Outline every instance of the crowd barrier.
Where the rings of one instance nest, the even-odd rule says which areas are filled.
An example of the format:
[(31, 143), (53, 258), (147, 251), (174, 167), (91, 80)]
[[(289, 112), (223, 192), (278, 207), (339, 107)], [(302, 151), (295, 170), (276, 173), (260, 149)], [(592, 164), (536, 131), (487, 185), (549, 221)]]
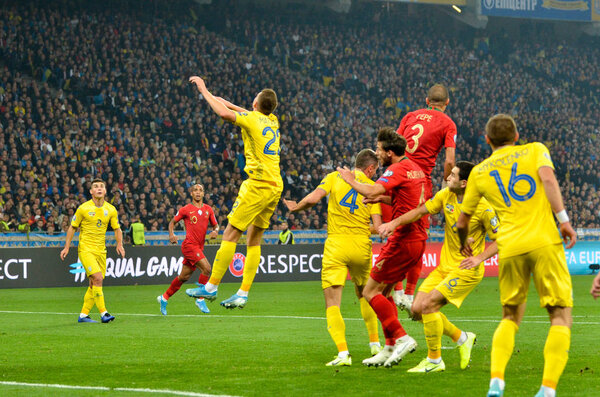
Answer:
[[(0, 288), (27, 288), (76, 286), (87, 284), (86, 273), (71, 273), (72, 265), (79, 262), (76, 248), (72, 249), (64, 261), (59, 260), (60, 248), (1, 248), (0, 253)], [(126, 258), (120, 258), (113, 247), (108, 247), (105, 285), (137, 285), (168, 284), (181, 270), (183, 259), (179, 246), (166, 246), (136, 247), (126, 246)], [(297, 244), (295, 245), (266, 245), (262, 247), (260, 263), (255, 280), (261, 282), (319, 280), (322, 261), (323, 244)], [(585, 242), (580, 242), (572, 249), (566, 251), (567, 261), (571, 274), (595, 274), (600, 267), (600, 242)], [(225, 282), (239, 282), (242, 276), (246, 250), (246, 246), (240, 245), (223, 280)], [(428, 243), (423, 259), (421, 277), (428, 275), (439, 263), (442, 243)], [(485, 262), (486, 276), (496, 276), (498, 271), (498, 261), (496, 256)], [(206, 256), (212, 264), (218, 247), (208, 245), (205, 249)], [(375, 261), (383, 244), (373, 244), (373, 261)]]

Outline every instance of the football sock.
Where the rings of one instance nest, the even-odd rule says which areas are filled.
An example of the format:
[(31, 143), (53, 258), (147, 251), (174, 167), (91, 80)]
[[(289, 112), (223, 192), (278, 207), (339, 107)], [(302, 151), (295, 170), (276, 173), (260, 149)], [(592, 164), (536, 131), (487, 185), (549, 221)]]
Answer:
[(543, 397), (555, 397), (556, 395), (556, 390), (552, 388), (544, 386), (541, 386), (540, 390), (542, 393)]
[(491, 377), (494, 378), (504, 379), (505, 370), (514, 349), (515, 335), (519, 327), (515, 322), (507, 319), (503, 319), (498, 326), (493, 336), (491, 356)]
[(377, 317), (371, 306), (369, 304), (364, 298), (360, 298), (359, 302), (360, 302), (361, 313), (365, 323), (368, 332), (370, 343), (379, 342)]
[(552, 389), (556, 389), (557, 384), (562, 373), (567, 363), (571, 337), (571, 331), (569, 327), (565, 326), (559, 326), (555, 325), (550, 327), (544, 349), (544, 360), (545, 362), (543, 374), (542, 386)]
[[(228, 268), (234, 256), (237, 243), (223, 240), (217, 253), (213, 265), (212, 272), (210, 278), (208, 282), (214, 286), (218, 286), (221, 280)], [(213, 290), (208, 292), (214, 292)]]
[(379, 294), (371, 299), (370, 304), (382, 325), (383, 329), (388, 331), (386, 338), (391, 335), (393, 339), (397, 339), (403, 337), (406, 333), (399, 321), (395, 304), (390, 300), (381, 294)]
[(92, 290), (94, 301), (94, 302), (100, 313), (106, 312), (105, 302), (103, 294), (103, 291), (101, 286), (92, 286)]
[(243, 277), (242, 284), (240, 288), (243, 291), (248, 292), (250, 289), (257, 272), (258, 267), (260, 263), (261, 253), (261, 245), (255, 246), (248, 246), (246, 259), (243, 271)]
[(406, 275), (406, 282), (405, 295), (414, 295), (416, 287), (421, 272), (422, 262), (423, 261), (419, 261), (419, 263), (411, 268)]
[(461, 334), (459, 338), (456, 343), (457, 343), (458, 346), (461, 346), (467, 340), (467, 336), (466, 332), (462, 331), (461, 330)]
[(89, 286), (84, 296), (84, 301), (83, 306), (81, 310), (81, 314), (85, 315), (83, 317), (87, 316), (90, 312), (93, 307), (95, 302), (92, 288), (90, 287)]
[(239, 296), (244, 297), (248, 297), (248, 291), (245, 291), (241, 289), (238, 289), (237, 293), (235, 293)]
[(463, 332), (447, 319), (447, 318), (442, 312), (438, 312), (443, 324), (443, 334), (450, 337), (454, 342), (458, 342), (461, 336), (462, 333)]
[(203, 285), (207, 284), (208, 281), (210, 276), (205, 274), (201, 273), (198, 279), (198, 283)]
[(426, 342), (428, 349), (428, 359), (439, 359), (441, 356), (441, 339), (443, 332), (443, 322), (439, 315), (439, 311), (434, 313), (426, 314), (422, 314), (422, 318)]
[(167, 300), (174, 294), (178, 291), (183, 283), (184, 282), (180, 280), (178, 276), (176, 276), (172, 281), (169, 288), (167, 290), (163, 295), (163, 300)]
[(337, 347), (339, 352), (347, 351), (348, 349), (345, 334), (345, 324), (343, 319), (341, 313), (339, 306), (329, 306), (326, 311), (327, 325), (327, 329), (329, 333)]

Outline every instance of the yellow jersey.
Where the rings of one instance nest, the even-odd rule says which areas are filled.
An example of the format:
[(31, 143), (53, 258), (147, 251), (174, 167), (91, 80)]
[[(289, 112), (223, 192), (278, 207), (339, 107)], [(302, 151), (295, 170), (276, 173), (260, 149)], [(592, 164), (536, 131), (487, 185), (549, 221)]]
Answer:
[(248, 112), (236, 112), (236, 119), (234, 124), (241, 127), (246, 163), (244, 170), (251, 179), (264, 181), (283, 186), (280, 169), (280, 136), (279, 123), (277, 118), (273, 113), (267, 116), (260, 112), (256, 111)]
[(550, 204), (546, 196), (544, 187), (538, 173), (539, 168), (546, 166), (555, 169), (548, 150), (542, 143), (535, 142), (529, 144), (503, 147), (493, 152), (491, 156), (474, 167), (469, 177), (462, 208), (465, 213), (472, 215), (481, 196), (485, 197), (498, 214), (500, 224), (497, 241), (500, 256), (504, 258), (522, 254), (549, 245), (562, 243), (557, 229)]
[[(370, 224), (371, 214), (377, 214), (381, 215), (381, 207), (379, 203), (371, 204), (364, 204), (362, 195), (357, 192), (341, 178), (339, 172), (335, 171), (328, 174), (321, 182), (318, 187), (329, 194), (327, 223), (328, 225), (328, 235), (360, 235), (371, 236)], [(355, 170), (355, 177), (358, 182), (365, 184), (373, 185), (375, 183), (370, 179), (360, 170)]]
[[(465, 258), (460, 252), (461, 246), (456, 227), (456, 222), (460, 214), (462, 205), (456, 194), (446, 188), (441, 190), (433, 197), (424, 204), (430, 214), (436, 214), (443, 211), (445, 219), (445, 238), (441, 252), (440, 263), (440, 268), (447, 271), (450, 271), (457, 268), (461, 261)], [(495, 240), (497, 236), (499, 222), (495, 212), (485, 198), (481, 198), (474, 212), (469, 225), (469, 236), (475, 240), (471, 245), (473, 251), (473, 255), (477, 255), (484, 251), (485, 247), (485, 238), (486, 232), (490, 239)]]
[(101, 207), (97, 207), (93, 200), (89, 200), (78, 207), (71, 221), (71, 226), (80, 229), (78, 252), (87, 252), (106, 253), (106, 242), (105, 237), (109, 221), (113, 230), (121, 228), (118, 221), (118, 213), (115, 207), (109, 203), (105, 201)]

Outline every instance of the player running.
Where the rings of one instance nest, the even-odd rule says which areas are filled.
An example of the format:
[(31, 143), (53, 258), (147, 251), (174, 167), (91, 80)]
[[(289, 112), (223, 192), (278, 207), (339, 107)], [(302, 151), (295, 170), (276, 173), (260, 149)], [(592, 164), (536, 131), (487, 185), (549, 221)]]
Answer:
[(84, 303), (78, 319), (78, 323), (97, 323), (88, 315), (95, 304), (101, 315), (102, 323), (112, 322), (116, 318), (109, 314), (106, 308), (102, 286), (106, 271), (106, 233), (109, 223), (114, 231), (117, 245), (116, 250), (121, 257), (125, 256), (122, 232), (118, 220), (118, 212), (114, 206), (105, 201), (106, 191), (106, 185), (102, 179), (93, 179), (90, 191), (92, 199), (80, 205), (72, 218), (71, 223), (67, 231), (65, 246), (60, 254), (61, 261), (68, 255), (70, 245), (76, 231), (80, 229), (78, 252), (79, 259), (89, 279), (89, 286), (84, 297)]
[(494, 242), (485, 250), (485, 241), (486, 231), (491, 240), (495, 240), (498, 227), (498, 220), (494, 211), (484, 198), (481, 199), (471, 220), (469, 237), (472, 241), (474, 257), (465, 258), (460, 252), (460, 243), (456, 230), (456, 221), (460, 213), (468, 177), (475, 164), (465, 161), (458, 161), (447, 179), (447, 188), (441, 190), (423, 205), (410, 211), (389, 223), (380, 226), (379, 231), (382, 237), (388, 237), (399, 226), (416, 221), (428, 214), (443, 212), (445, 219), (445, 239), (441, 252), (440, 265), (430, 273), (420, 287), (412, 308), (413, 319), (422, 319), (429, 354), (420, 364), (407, 371), (424, 373), (444, 371), (445, 365), (441, 356), (442, 334), (450, 336), (458, 346), (460, 357), (460, 368), (464, 369), (469, 365), (472, 349), (477, 336), (473, 333), (462, 331), (449, 321), (439, 310), (449, 302), (459, 308), (468, 295), (480, 282), (484, 275), (484, 261), (497, 253), (497, 244)]
[(245, 171), (250, 177), (242, 183), (237, 197), (228, 216), (229, 222), (224, 232), (222, 242), (215, 258), (211, 275), (207, 284), (194, 289), (189, 289), (185, 292), (192, 297), (203, 297), (213, 301), (216, 297), (218, 287), (236, 251), (236, 243), (247, 229), (247, 253), (241, 287), (235, 294), (220, 303), (227, 308), (242, 308), (247, 304), (248, 294), (259, 266), (261, 255), (260, 245), (264, 231), (269, 227), (269, 222), (283, 190), (283, 183), (280, 172), (280, 134), (278, 118), (272, 113), (277, 106), (277, 95), (272, 89), (263, 89), (254, 99), (251, 112), (222, 99), (213, 96), (206, 87), (203, 79), (194, 75), (190, 80), (194, 84), (216, 114), (225, 120), (233, 123), (241, 128), (246, 164)]
[[(170, 243), (177, 244), (177, 238), (174, 233), (174, 227), (179, 221), (184, 220), (186, 235), (181, 247), (182, 253), (184, 257), (183, 264), (180, 274), (173, 279), (170, 286), (165, 293), (156, 297), (160, 305), (160, 310), (163, 315), (167, 315), (167, 306), (169, 298), (179, 290), (182, 284), (188, 281), (196, 268), (200, 269), (201, 273), (198, 280), (198, 285), (205, 285), (209, 278), (211, 267), (203, 252), (206, 234), (209, 224), (214, 228), (209, 235), (209, 239), (214, 239), (218, 236), (219, 227), (213, 209), (203, 202), (205, 192), (203, 184), (195, 183), (190, 187), (192, 202), (179, 209), (174, 218), (170, 221), (168, 226)], [(196, 304), (203, 313), (210, 312), (203, 298), (196, 298)]]
[(523, 145), (514, 145), (519, 137), (513, 117), (505, 114), (496, 114), (486, 123), (486, 140), (494, 152), (486, 160), (475, 166), (469, 178), (462, 207), (462, 211), (457, 222), (457, 229), (465, 254), (471, 251), (467, 240), (471, 219), (476, 210), (481, 197), (485, 197), (501, 219), (497, 240), (499, 256), (499, 285), (503, 314), (503, 318), (494, 334), (491, 353), (491, 378), (488, 397), (503, 396), (505, 370), (514, 348), (515, 337), (524, 313), (531, 273), (540, 298), (540, 305), (548, 310), (551, 325), (544, 349), (544, 365), (542, 385), (536, 397), (554, 396), (557, 384), (567, 362), (570, 344), (573, 306), (571, 278), (567, 266), (565, 254), (552, 212), (556, 214), (561, 234), (569, 249), (576, 243), (576, 234), (569, 221), (548, 149), (542, 143), (536, 142)]
[[(369, 277), (372, 261), (372, 249), (370, 220), (372, 219), (375, 231), (381, 223), (381, 210), (379, 204), (364, 204), (362, 196), (344, 182), (339, 173), (335, 171), (327, 175), (321, 182), (318, 187), (299, 202), (283, 200), (290, 211), (302, 211), (315, 205), (329, 194), (327, 223), (328, 227), (328, 236), (325, 242), (322, 265), (321, 278), (326, 307), (327, 329), (338, 349), (338, 355), (326, 366), (348, 366), (353, 363), (348, 350), (345, 332), (345, 325), (340, 309), (343, 289), (349, 271), (360, 302), (361, 312), (369, 334), (371, 354), (376, 355), (381, 349), (376, 314), (362, 295), (362, 291)], [(371, 179), (376, 173), (378, 166), (378, 158), (373, 150), (365, 149), (356, 155), (354, 171), (356, 180), (362, 183), (371, 185), (375, 183)]]
[[(454, 166), (457, 129), (455, 123), (444, 113), (449, 103), (449, 96), (447, 88), (441, 84), (435, 84), (428, 91), (426, 99), (427, 108), (417, 110), (409, 113), (404, 116), (396, 132), (406, 138), (407, 142), (406, 155), (418, 165), (426, 175), (427, 181), (425, 192), (425, 199), (431, 198), (433, 194), (432, 187), (431, 173), (436, 164), (436, 160), (441, 150), (445, 147), (445, 157), (443, 181), (447, 180)], [(402, 281), (396, 285), (394, 293), (394, 300), (399, 307), (410, 312), (415, 290), (421, 271), (421, 266), (417, 266), (406, 277), (406, 290), (403, 290)], [(384, 203), (382, 209), (384, 222), (390, 221), (386, 215), (387, 207)], [(425, 215), (426, 223), (429, 215)]]
[[(382, 351), (373, 357), (362, 361), (364, 365), (391, 366), (400, 362), (405, 355), (415, 350), (417, 342), (406, 333), (399, 321), (397, 309), (390, 294), (395, 284), (404, 278), (407, 272), (415, 266), (420, 266), (427, 236), (424, 220), (419, 220), (413, 223), (398, 227), (390, 237), (382, 249), (375, 265), (371, 270), (370, 277), (363, 291), (363, 295), (371, 305), (382, 325), (386, 340), (386, 345)], [(358, 193), (371, 200), (385, 194), (391, 195), (394, 219), (425, 202), (425, 175), (421, 169), (405, 155), (406, 139), (398, 134), (390, 127), (380, 129), (377, 138), (377, 154), (381, 163), (388, 167), (383, 175), (372, 185), (362, 183), (356, 180), (355, 174), (347, 168), (336, 168), (343, 179)]]

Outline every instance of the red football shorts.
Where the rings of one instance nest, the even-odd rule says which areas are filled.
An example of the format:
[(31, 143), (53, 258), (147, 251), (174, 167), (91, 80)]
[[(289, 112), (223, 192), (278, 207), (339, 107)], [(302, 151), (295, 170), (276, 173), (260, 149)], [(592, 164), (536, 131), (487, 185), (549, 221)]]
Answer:
[(181, 250), (184, 257), (183, 265), (194, 268), (195, 264), (201, 260), (205, 258), (203, 251), (201, 246), (194, 244), (182, 244)]
[(375, 264), (371, 270), (370, 277), (379, 283), (394, 284), (404, 279), (407, 272), (416, 266), (421, 266), (422, 260), (422, 256), (425, 250), (425, 241), (405, 241), (401, 238), (396, 238), (392, 235), (382, 249)]

